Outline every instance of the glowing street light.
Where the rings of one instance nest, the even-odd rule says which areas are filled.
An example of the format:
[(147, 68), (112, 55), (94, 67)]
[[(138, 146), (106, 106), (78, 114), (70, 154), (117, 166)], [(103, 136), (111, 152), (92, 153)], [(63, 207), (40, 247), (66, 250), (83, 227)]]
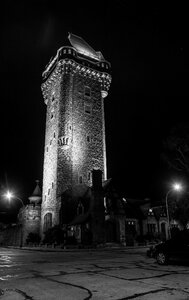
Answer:
[(171, 238), (170, 223), (169, 213), (168, 204), (168, 195), (173, 191), (179, 192), (182, 191), (183, 188), (181, 184), (179, 183), (175, 183), (171, 186), (173, 187), (169, 190), (168, 191), (166, 195), (166, 210), (167, 214), (168, 226), (168, 238)]
[(177, 191), (181, 191), (183, 188), (181, 184), (177, 183), (173, 184), (173, 190)]
[(10, 200), (12, 197), (12, 193), (8, 191), (7, 192), (5, 195), (6, 198), (10, 201)]
[[(14, 195), (9, 191), (8, 190), (6, 194), (5, 195), (5, 199), (6, 197), (9, 201), (9, 203), (12, 198), (18, 199), (21, 203), (22, 205), (22, 207), (24, 207), (24, 203), (23, 203), (22, 199)], [(20, 243), (20, 247), (22, 247), (23, 243), (23, 232), (22, 223), (21, 225), (21, 236)]]
[(24, 204), (22, 200), (22, 199), (14, 195), (9, 191), (8, 190), (6, 194), (5, 195), (5, 199), (6, 197), (9, 201), (13, 198), (14, 198), (18, 199), (21, 203), (24, 208)]

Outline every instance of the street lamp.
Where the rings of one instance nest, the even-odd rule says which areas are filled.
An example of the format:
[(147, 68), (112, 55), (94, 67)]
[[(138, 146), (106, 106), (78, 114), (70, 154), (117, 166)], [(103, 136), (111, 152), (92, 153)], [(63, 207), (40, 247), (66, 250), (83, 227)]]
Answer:
[[(9, 191), (7, 191), (7, 194), (6, 192), (5, 196), (9, 201), (10, 203), (11, 198), (13, 198), (17, 199), (21, 202), (22, 206), (23, 207), (24, 207), (24, 203), (23, 203), (22, 199), (14, 195)], [(22, 247), (23, 243), (23, 231), (22, 226), (23, 226), (21, 223), (21, 238), (20, 247)]]
[(5, 196), (10, 202), (11, 198), (15, 198), (19, 200), (24, 208), (24, 204), (22, 200), (22, 199), (14, 195), (9, 191), (8, 190), (6, 194), (5, 195)]
[(183, 189), (182, 185), (178, 183), (175, 183), (171, 186), (173, 187), (169, 190), (168, 191), (166, 195), (166, 211), (167, 215), (168, 227), (168, 238), (171, 238), (170, 223), (169, 213), (168, 202), (168, 198), (169, 194), (173, 191), (179, 192)]

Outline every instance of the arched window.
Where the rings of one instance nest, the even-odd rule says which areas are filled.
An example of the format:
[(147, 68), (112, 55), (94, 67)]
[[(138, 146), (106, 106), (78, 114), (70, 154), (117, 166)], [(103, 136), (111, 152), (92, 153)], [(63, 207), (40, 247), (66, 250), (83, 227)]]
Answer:
[(43, 228), (44, 230), (43, 231), (45, 232), (50, 228), (52, 227), (52, 213), (47, 213), (44, 217), (44, 224)]
[(84, 207), (82, 203), (80, 201), (77, 207), (77, 215), (81, 215), (84, 214)]

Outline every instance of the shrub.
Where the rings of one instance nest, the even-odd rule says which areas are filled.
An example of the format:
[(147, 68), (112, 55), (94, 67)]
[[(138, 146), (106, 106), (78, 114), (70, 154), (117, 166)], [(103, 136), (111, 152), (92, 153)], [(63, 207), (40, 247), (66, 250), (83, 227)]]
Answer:
[(26, 238), (26, 243), (29, 244), (30, 243), (35, 244), (39, 244), (41, 239), (38, 233), (36, 233), (30, 232), (28, 235), (27, 240)]
[(58, 245), (62, 243), (64, 243), (64, 236), (65, 232), (58, 226), (53, 226), (55, 227), (49, 228), (45, 233), (44, 232), (45, 236), (43, 240), (43, 243), (46, 244), (58, 244)]

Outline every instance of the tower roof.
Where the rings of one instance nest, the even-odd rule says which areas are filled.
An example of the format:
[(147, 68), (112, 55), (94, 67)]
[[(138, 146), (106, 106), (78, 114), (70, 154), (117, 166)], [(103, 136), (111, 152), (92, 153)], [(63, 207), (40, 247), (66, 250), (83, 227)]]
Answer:
[(70, 32), (68, 38), (71, 44), (79, 53), (92, 58), (99, 61), (103, 61), (105, 60), (101, 52), (97, 52), (86, 42), (80, 37), (71, 33)]
[(39, 182), (37, 179), (36, 182), (37, 184), (32, 194), (29, 198), (30, 202), (40, 203), (38, 202), (40, 202), (42, 197), (42, 193), (40, 188), (39, 186)]

